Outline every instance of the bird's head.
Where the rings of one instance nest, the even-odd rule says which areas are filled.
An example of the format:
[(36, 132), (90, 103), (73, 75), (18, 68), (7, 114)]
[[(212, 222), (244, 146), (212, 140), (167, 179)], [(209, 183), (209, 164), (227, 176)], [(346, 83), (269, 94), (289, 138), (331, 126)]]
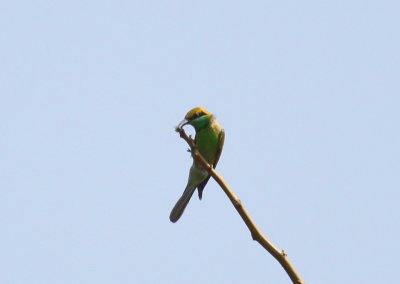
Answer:
[(200, 107), (197, 107), (192, 109), (187, 113), (185, 117), (178, 126), (180, 128), (188, 124), (193, 126), (195, 129), (197, 131), (207, 126), (213, 118), (214, 116), (204, 108)]

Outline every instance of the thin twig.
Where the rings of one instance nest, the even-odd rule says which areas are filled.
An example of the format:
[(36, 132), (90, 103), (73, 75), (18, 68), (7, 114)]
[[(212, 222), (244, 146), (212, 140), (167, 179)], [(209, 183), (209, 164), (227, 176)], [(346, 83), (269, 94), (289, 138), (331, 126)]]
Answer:
[(289, 260), (287, 254), (283, 251), (277, 249), (261, 232), (256, 226), (243, 206), (240, 200), (229, 187), (224, 180), (222, 176), (219, 175), (211, 165), (209, 165), (199, 152), (196, 147), (194, 140), (187, 136), (183, 129), (178, 126), (175, 130), (181, 135), (179, 136), (186, 141), (190, 147), (192, 156), (196, 161), (200, 163), (202, 167), (208, 171), (208, 172), (220, 186), (228, 197), (243, 220), (250, 231), (253, 239), (259, 243), (263, 247), (280, 263), (294, 284), (304, 284), (304, 282)]

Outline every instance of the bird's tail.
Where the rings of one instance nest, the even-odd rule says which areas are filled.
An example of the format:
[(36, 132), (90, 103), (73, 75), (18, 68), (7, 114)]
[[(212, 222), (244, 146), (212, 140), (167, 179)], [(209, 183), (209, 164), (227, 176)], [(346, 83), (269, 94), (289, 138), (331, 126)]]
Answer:
[(179, 200), (177, 202), (170, 214), (170, 221), (174, 223), (177, 222), (182, 215), (194, 192), (196, 188), (196, 187), (189, 184), (188, 184)]

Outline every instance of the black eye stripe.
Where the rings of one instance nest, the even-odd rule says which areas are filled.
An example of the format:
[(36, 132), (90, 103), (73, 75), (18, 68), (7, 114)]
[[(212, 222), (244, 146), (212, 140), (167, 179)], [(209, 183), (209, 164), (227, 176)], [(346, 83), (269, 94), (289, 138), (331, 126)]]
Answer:
[(196, 112), (193, 117), (193, 119), (200, 118), (198, 117), (203, 116), (207, 114), (203, 111), (199, 111), (201, 112)]
[(191, 120), (196, 119), (206, 114), (207, 113), (205, 113), (201, 111), (202, 112), (196, 112), (191, 118)]
[(188, 113), (185, 117), (188, 121), (194, 120), (198, 118), (209, 114), (208, 113), (206, 110), (202, 109), (195, 109), (197, 110), (193, 110)]

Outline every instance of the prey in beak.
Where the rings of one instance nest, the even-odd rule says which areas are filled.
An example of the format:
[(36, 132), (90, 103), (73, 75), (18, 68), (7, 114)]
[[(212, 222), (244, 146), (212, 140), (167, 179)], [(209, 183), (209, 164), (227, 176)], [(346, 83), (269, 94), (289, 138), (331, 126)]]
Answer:
[(177, 128), (181, 128), (189, 123), (189, 122), (186, 118), (184, 119), (178, 124)]

